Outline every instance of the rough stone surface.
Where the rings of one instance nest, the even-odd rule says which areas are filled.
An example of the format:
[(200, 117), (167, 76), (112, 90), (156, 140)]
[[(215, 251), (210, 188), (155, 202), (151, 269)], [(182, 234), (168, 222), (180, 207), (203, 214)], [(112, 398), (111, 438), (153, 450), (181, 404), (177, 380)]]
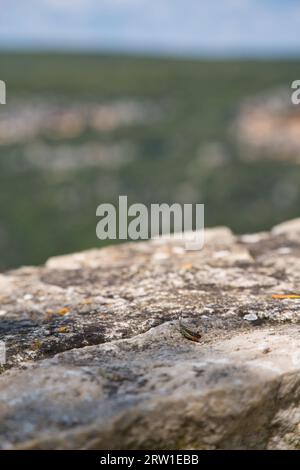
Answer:
[[(0, 447), (26, 449), (64, 448), (73, 449), (300, 449), (300, 299), (272, 299), (273, 294), (292, 294), (300, 292), (300, 219), (279, 225), (269, 232), (240, 236), (234, 236), (228, 228), (207, 229), (205, 245), (201, 251), (187, 252), (181, 240), (161, 240), (117, 246), (49, 259), (43, 267), (26, 267), (0, 275), (0, 339), (6, 343), (8, 361), (1, 367), (0, 386)], [(179, 315), (202, 335), (198, 343), (184, 338), (177, 327)]]

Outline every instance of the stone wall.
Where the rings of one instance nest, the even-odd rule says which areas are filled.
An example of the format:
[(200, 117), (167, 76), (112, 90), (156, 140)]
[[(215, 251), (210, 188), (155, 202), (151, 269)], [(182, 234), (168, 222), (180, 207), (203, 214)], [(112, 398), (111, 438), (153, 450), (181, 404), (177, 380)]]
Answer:
[[(270, 232), (241, 236), (234, 236), (228, 228), (207, 229), (204, 250), (186, 253), (182, 242), (164, 240), (120, 245), (50, 259), (43, 267), (26, 267), (0, 275), (0, 339), (6, 343), (7, 361), (1, 368), (0, 385), (0, 447), (8, 449), (44, 449), (48, 448), (65, 449), (295, 449), (300, 448), (300, 341), (299, 314), (300, 300), (272, 298), (274, 294), (300, 293), (300, 219), (277, 226)], [(202, 336), (197, 342), (189, 340), (180, 330), (178, 320), (180, 316), (191, 331), (196, 331)]]

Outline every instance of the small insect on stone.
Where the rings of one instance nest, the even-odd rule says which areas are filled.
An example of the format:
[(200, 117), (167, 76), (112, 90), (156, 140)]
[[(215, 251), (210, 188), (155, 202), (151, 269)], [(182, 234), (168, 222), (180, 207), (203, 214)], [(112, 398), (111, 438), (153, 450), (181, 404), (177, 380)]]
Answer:
[(199, 342), (201, 337), (201, 335), (199, 332), (192, 329), (188, 326), (186, 324), (180, 315), (179, 320), (179, 329), (183, 337), (185, 337), (185, 338), (195, 342)]

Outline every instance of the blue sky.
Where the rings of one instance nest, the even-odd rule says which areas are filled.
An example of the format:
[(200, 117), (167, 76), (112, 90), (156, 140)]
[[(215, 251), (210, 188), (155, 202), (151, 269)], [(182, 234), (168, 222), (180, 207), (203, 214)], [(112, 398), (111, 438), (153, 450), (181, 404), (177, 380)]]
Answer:
[(0, 0), (0, 48), (9, 47), (67, 49), (90, 49), (99, 50), (108, 49), (143, 52), (156, 52), (176, 54), (221, 55), (271, 55), (300, 54), (300, 0), (295, 0)]

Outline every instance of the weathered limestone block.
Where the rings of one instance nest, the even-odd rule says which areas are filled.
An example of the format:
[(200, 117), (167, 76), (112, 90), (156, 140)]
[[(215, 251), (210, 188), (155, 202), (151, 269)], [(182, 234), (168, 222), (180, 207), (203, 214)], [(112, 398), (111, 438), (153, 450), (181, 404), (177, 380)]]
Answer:
[[(0, 447), (7, 449), (83, 448), (110, 449), (300, 449), (300, 299), (273, 299), (272, 294), (300, 293), (300, 221), (296, 220), (276, 227), (270, 232), (235, 237), (228, 228), (207, 229), (204, 250), (187, 253), (181, 240), (161, 240), (139, 243), (132, 243), (53, 258), (41, 267), (26, 267), (0, 275), (0, 340), (5, 341), (7, 352), (7, 363), (1, 367), (0, 386)], [(184, 317), (186, 323), (202, 334), (199, 342), (190, 341), (181, 334), (178, 327), (178, 316)]]

